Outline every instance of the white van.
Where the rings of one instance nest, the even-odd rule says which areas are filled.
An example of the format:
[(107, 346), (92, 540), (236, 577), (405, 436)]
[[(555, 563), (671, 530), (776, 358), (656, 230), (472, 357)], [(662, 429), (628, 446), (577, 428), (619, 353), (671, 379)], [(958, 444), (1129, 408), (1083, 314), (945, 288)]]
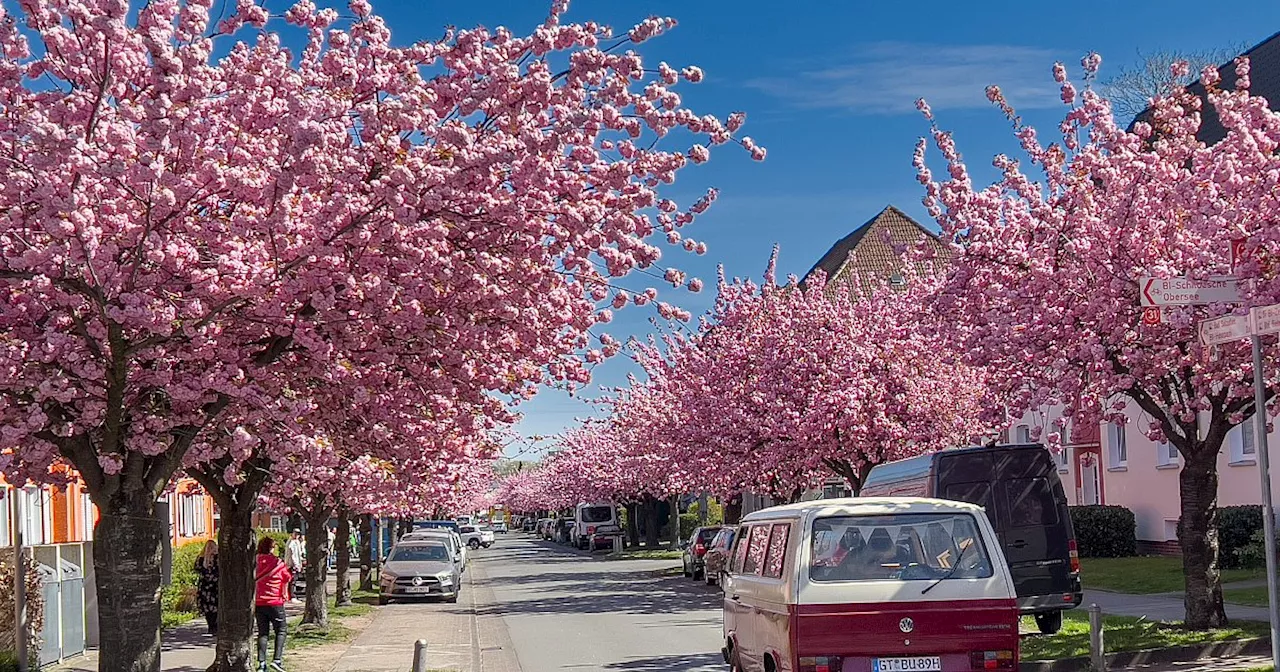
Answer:
[(974, 669), (1017, 670), (1018, 662), (1019, 611), (1014, 584), (998, 538), (982, 508), (969, 503), (921, 498), (884, 497), (819, 500), (753, 512), (742, 520), (724, 576), (724, 658), (736, 672), (817, 672), (825, 670), (896, 672), (937, 672)]
[(598, 502), (594, 503), (580, 503), (575, 507), (573, 542), (575, 546), (581, 549), (592, 549), (596, 542), (596, 537), (604, 537), (621, 536), (621, 531), (616, 506), (611, 502)]

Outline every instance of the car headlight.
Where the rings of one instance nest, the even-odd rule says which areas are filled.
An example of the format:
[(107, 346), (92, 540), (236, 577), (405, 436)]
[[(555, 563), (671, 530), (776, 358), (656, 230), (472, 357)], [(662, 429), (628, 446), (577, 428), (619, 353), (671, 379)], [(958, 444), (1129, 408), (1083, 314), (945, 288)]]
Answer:
[(453, 577), (451, 573), (441, 573), (437, 575), (437, 579), (439, 580), (442, 585), (451, 585), (453, 582)]

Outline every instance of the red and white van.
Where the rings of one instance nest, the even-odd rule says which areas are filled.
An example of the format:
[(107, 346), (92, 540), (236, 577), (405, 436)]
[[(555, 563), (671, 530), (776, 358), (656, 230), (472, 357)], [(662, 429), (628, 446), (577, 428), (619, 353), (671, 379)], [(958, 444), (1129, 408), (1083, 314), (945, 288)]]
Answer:
[(998, 539), (981, 507), (968, 503), (922, 498), (882, 497), (821, 500), (765, 509), (744, 517), (724, 577), (724, 657), (736, 672), (941, 672), (1018, 669), (1019, 610), (1014, 585)]

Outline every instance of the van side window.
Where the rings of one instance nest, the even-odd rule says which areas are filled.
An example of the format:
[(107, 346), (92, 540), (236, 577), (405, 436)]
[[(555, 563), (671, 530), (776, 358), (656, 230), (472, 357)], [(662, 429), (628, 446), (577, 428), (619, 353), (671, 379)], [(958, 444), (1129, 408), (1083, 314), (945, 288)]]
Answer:
[(772, 526), (768, 544), (768, 551), (762, 575), (768, 578), (780, 578), (782, 574), (789, 535), (790, 523), (780, 523)]
[(741, 573), (748, 548), (748, 536), (752, 528), (744, 526), (740, 529), (736, 539), (733, 554), (730, 565), (730, 573)]
[(1052, 525), (1058, 522), (1057, 503), (1050, 485), (1044, 477), (1011, 479), (1000, 482), (1007, 504), (1007, 510), (1011, 527)]
[(994, 511), (991, 507), (990, 484), (986, 482), (970, 482), (966, 483), (953, 483), (947, 484), (943, 498), (951, 500), (966, 502), (978, 505), (987, 509), (989, 517), (994, 515)]
[(751, 528), (748, 543), (748, 550), (742, 568), (742, 574), (759, 574), (764, 561), (768, 547), (768, 539), (771, 527), (767, 525), (758, 525)]

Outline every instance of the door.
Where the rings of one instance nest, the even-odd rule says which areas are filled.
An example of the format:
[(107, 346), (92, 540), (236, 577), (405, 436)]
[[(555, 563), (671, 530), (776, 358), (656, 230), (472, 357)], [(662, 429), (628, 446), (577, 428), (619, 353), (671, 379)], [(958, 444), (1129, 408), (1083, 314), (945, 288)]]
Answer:
[(1078, 471), (1080, 481), (1079, 504), (1084, 505), (1097, 505), (1102, 503), (1100, 466), (1098, 453), (1091, 451), (1083, 451), (1078, 454)]

